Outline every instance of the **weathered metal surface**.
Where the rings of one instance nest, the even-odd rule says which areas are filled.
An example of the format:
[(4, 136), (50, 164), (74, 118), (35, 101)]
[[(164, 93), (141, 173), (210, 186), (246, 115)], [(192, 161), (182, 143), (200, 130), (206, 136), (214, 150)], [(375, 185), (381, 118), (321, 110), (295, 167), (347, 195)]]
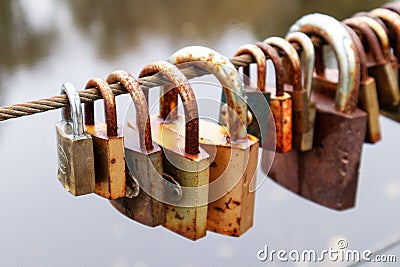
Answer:
[(93, 144), (91, 136), (86, 133), (84, 128), (82, 108), (79, 96), (74, 86), (70, 83), (66, 83), (62, 85), (61, 94), (66, 93), (69, 99), (69, 104), (66, 108), (62, 109), (62, 121), (56, 124), (58, 160), (58, 172), (57, 176), (61, 183), (67, 191), (76, 196), (93, 193), (95, 192), (95, 174), (94, 165)]
[(394, 106), (398, 104), (400, 99), (400, 95), (396, 73), (390, 61), (390, 54), (391, 56), (389, 40), (384, 28), (376, 21), (369, 17), (359, 16), (345, 21), (352, 21), (358, 25), (358, 29), (362, 34), (369, 49), (366, 52), (367, 57), (368, 73), (375, 79), (377, 87), (380, 106)]
[[(379, 119), (379, 105), (376, 84), (374, 78), (368, 76), (367, 63), (367, 58), (365, 54), (364, 48), (359, 38), (354, 30), (363, 31), (359, 29), (368, 26), (361, 24), (363, 23), (358, 23), (354, 21), (344, 21), (348, 31), (352, 37), (354, 43), (357, 49), (359, 55), (360, 61), (360, 87), (359, 92), (358, 107), (368, 113), (368, 117), (367, 128), (366, 132), (365, 141), (369, 143), (374, 143), (378, 142), (381, 138), (380, 124)], [(368, 32), (364, 32), (364, 34), (368, 34)]]
[(315, 53), (313, 44), (311, 40), (308, 36), (303, 33), (299, 32), (295, 32), (287, 35), (286, 38), (290, 43), (294, 43), (299, 45), (304, 56), (304, 60), (302, 64), (304, 65), (303, 72), (303, 86), (307, 93), (308, 113), (308, 124), (309, 128), (305, 133), (293, 132), (293, 144), (294, 148), (300, 151), (307, 151), (311, 149), (313, 144), (314, 126), (316, 111), (316, 103), (311, 101), (311, 86), (314, 67), (315, 61)]
[[(162, 152), (158, 145), (152, 142), (151, 131), (151, 127), (147, 102), (145, 95), (141, 89), (139, 83), (128, 73), (124, 71), (114, 71), (106, 78), (109, 84), (121, 83), (127, 90), (130, 94), (136, 111), (135, 127), (124, 127), (124, 136), (125, 158), (128, 167), (126, 183), (127, 190), (126, 195), (127, 196), (110, 201), (113, 206), (123, 214), (129, 218), (146, 225), (152, 227), (160, 225), (165, 222), (165, 209), (163, 203), (158, 200), (164, 192), (164, 184), (161, 178), (163, 173), (162, 164)], [(130, 189), (133, 192), (137, 190), (136, 185), (129, 182), (129, 173), (140, 185), (139, 195), (131, 197), (127, 195)]]
[[(329, 44), (334, 42), (342, 44), (334, 47), (335, 54), (338, 58), (339, 65), (338, 66), (340, 73), (359, 73), (359, 62), (355, 60), (347, 60), (347, 58), (353, 59), (357, 58), (354, 46), (350, 36), (337, 20), (330, 16), (319, 14), (312, 14), (301, 17), (289, 30), (289, 33), (299, 31), (309, 34), (313, 34), (325, 39)], [(354, 88), (358, 88), (359, 84), (359, 80), (351, 79), (346, 75), (341, 75), (339, 78), (339, 84), (336, 96), (335, 103), (337, 110), (351, 113), (356, 107), (355, 103), (356, 103), (358, 96), (351, 93), (359, 91)], [(337, 31), (336, 34), (328, 34), (334, 32)], [(315, 21), (317, 17), (319, 21)], [(338, 40), (340, 38), (344, 38), (342, 39)]]
[[(291, 31), (299, 30), (311, 35), (316, 35), (325, 40), (332, 48), (338, 60), (339, 74), (339, 82), (330, 83), (329, 72), (321, 70), (314, 79), (311, 99), (317, 103), (317, 111), (315, 123), (314, 144), (312, 151), (298, 152), (293, 161), (295, 166), (282, 165), (282, 168), (291, 168), (297, 170), (297, 177), (288, 177), (289, 182), (298, 179), (298, 187), (294, 188), (301, 196), (332, 209), (343, 210), (354, 206), (356, 193), (361, 153), (366, 130), (367, 114), (357, 108), (358, 95), (360, 76), (359, 58), (354, 44), (348, 32), (337, 20), (325, 15), (315, 14), (303, 17), (292, 27)], [(334, 86), (336, 93), (335, 100), (319, 92), (332, 92)], [(321, 75), (321, 73), (327, 73), (327, 75)]]
[[(255, 178), (259, 144), (258, 139), (246, 134), (246, 119), (247, 107), (244, 98), (243, 85), (240, 81), (238, 73), (225, 57), (210, 49), (202, 47), (186, 47), (174, 53), (169, 61), (175, 64), (186, 62), (197, 62), (195, 66), (200, 66), (217, 77), (223, 86), (228, 106), (231, 111), (227, 128), (214, 123), (200, 120), (200, 145), (210, 154), (215, 154), (214, 159), (210, 166), (210, 177), (209, 198), (207, 225), (207, 230), (227, 235), (240, 236), (252, 226), (254, 210), (255, 191), (249, 192), (250, 181)], [(239, 129), (234, 130), (232, 120), (240, 121), (236, 125)]]
[[(172, 119), (169, 116), (172, 106), (177, 107), (177, 102), (171, 106), (166, 100), (162, 100), (160, 108), (161, 112), (159, 116), (153, 116), (151, 120), (154, 140), (163, 148), (163, 172), (172, 177), (182, 186), (198, 188), (208, 184), (209, 180), (209, 169), (210, 157), (204, 150), (199, 147), (199, 130), (198, 111), (197, 104), (194, 93), (185, 76), (181, 73), (177, 67), (167, 62), (158, 61), (149, 64), (144, 67), (139, 76), (142, 77), (159, 73), (172, 82), (172, 90), (168, 90), (164, 87), (161, 91), (161, 99), (167, 94), (167, 100), (171, 101), (175, 101), (176, 95), (180, 95), (184, 108), (185, 117), (184, 115), (185, 138), (178, 132), (171, 131), (166, 125), (173, 127), (180, 116), (174, 115)], [(204, 200), (208, 198), (208, 190), (200, 190), (183, 191), (182, 198), (172, 204), (170, 203), (165, 205), (166, 213), (164, 226), (170, 230), (175, 232), (189, 239), (196, 240), (206, 235), (207, 212), (207, 205), (204, 205)], [(181, 140), (184, 140), (184, 145), (181, 144)]]
[[(267, 140), (263, 144), (263, 148), (275, 150), (280, 153), (286, 153), (292, 149), (292, 100), (290, 95), (284, 91), (284, 72), (282, 62), (278, 54), (273, 47), (265, 43), (257, 42), (256, 45), (262, 49), (267, 58), (271, 59), (273, 63), (275, 71), (275, 90), (275, 94), (271, 94), (270, 107), (275, 123), (275, 140)], [(273, 127), (267, 127), (267, 131), (273, 130)], [(274, 147), (271, 146), (270, 142), (275, 143)], [(274, 136), (272, 134), (267, 134), (267, 136)]]
[(233, 64), (224, 56), (209, 48), (198, 46), (188, 46), (177, 51), (167, 60), (173, 64), (178, 65), (178, 67), (189, 66), (203, 69), (209, 72), (212, 72), (222, 85), (225, 93), (226, 101), (229, 107), (233, 107), (236, 109), (230, 109), (228, 113), (228, 118), (229, 118), (227, 127), (232, 141), (234, 142), (238, 141), (239, 142), (247, 139), (247, 131), (246, 127), (247, 123), (247, 105), (245, 100), (244, 85), (239, 76)]
[[(243, 67), (243, 75), (244, 87), (248, 111), (247, 128), (248, 133), (258, 138), (260, 142), (267, 136), (267, 126), (269, 109), (268, 109), (270, 97), (270, 92), (266, 90), (265, 84), (266, 72), (266, 58), (262, 50), (254, 44), (246, 44), (241, 47), (235, 52), (235, 56), (247, 55), (251, 56), (253, 62), (257, 63), (257, 86), (251, 83), (250, 74), (250, 64)], [(221, 108), (221, 115), (225, 126), (227, 121), (228, 106), (224, 104)], [(221, 100), (222, 103), (226, 103), (225, 93), (222, 91)]]
[(107, 82), (97, 78), (87, 81), (86, 88), (91, 88), (96, 87), (101, 93), (104, 100), (105, 108), (105, 113), (106, 123), (94, 122), (94, 107), (93, 103), (85, 103), (85, 120), (87, 133), (92, 136), (93, 142), (96, 188), (96, 194), (109, 199), (114, 199), (124, 197), (126, 192), (126, 178), (125, 167), (124, 142), (122, 134), (117, 125), (115, 98)]

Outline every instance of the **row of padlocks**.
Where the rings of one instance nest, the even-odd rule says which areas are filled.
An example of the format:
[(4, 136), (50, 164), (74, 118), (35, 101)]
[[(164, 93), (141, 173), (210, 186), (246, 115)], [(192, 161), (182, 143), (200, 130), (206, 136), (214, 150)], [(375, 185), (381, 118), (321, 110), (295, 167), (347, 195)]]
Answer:
[[(158, 61), (146, 65), (139, 74), (139, 79), (157, 74), (162, 81), (159, 114), (149, 116), (148, 92), (142, 90), (136, 78), (124, 71), (114, 71), (105, 79), (90, 79), (85, 88), (98, 88), (104, 100), (106, 123), (94, 122), (94, 103), (85, 103), (83, 115), (79, 94), (71, 83), (65, 83), (61, 90), (68, 95), (70, 104), (63, 112), (63, 120), (56, 125), (59, 163), (58, 177), (65, 189), (75, 196), (93, 193), (110, 200), (112, 205), (126, 216), (142, 224), (153, 227), (161, 225), (189, 239), (196, 240), (205, 236), (207, 231), (239, 237), (253, 225), (255, 190), (251, 190), (257, 173), (259, 147), (262, 148), (262, 170), (278, 183), (305, 198), (332, 209), (342, 210), (354, 207), (363, 142), (374, 143), (381, 139), (378, 113), (400, 121), (400, 95), (398, 78), (400, 51), (400, 2), (394, 2), (367, 13), (361, 13), (341, 22), (327, 15), (313, 14), (304, 16), (293, 25), (285, 38), (271, 37), (259, 42), (240, 47), (234, 56), (248, 55), (257, 66), (257, 83), (253, 85), (248, 77), (250, 73), (249, 65), (243, 64), (243, 78), (229, 59), (211, 49), (197, 46), (186, 47), (175, 52), (166, 62)], [(199, 118), (198, 104), (187, 75), (197, 70), (214, 75), (223, 87), (219, 124)], [(115, 98), (109, 86), (117, 83), (121, 84), (130, 94), (136, 110), (136, 119), (118, 127)], [(275, 89), (265, 85), (267, 60), (271, 60), (275, 70)], [(337, 68), (327, 68), (326, 46), (332, 51), (337, 63)], [(183, 115), (178, 112), (178, 96), (183, 104)], [(276, 151), (275, 157), (271, 157), (271, 151)]]

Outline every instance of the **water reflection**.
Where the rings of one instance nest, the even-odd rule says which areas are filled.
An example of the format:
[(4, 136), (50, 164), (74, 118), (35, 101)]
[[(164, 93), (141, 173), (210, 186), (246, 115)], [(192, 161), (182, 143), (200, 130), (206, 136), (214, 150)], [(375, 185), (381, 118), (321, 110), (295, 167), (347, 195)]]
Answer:
[(312, 12), (320, 12), (329, 14), (338, 18), (345, 18), (360, 10), (360, 5), (366, 10), (382, 5), (385, 1), (380, 0), (356, 1), (336, 0), (334, 10), (330, 1), (302, 0), (298, 1), (286, 0), (257, 0), (245, 3), (241, 0), (224, 0), (218, 1), (206, 0), (202, 1), (190, 0), (172, 3), (168, 1), (156, 0), (122, 0), (117, 2), (89, 0), (90, 1), (68, 0), (75, 23), (94, 43), (98, 54), (103, 57), (115, 58), (122, 52), (135, 47), (144, 34), (161, 36), (177, 47), (191, 43), (211, 43), (220, 39), (222, 34), (232, 25), (238, 23), (245, 23), (260, 41), (270, 35), (284, 35), (292, 23), (303, 15)]

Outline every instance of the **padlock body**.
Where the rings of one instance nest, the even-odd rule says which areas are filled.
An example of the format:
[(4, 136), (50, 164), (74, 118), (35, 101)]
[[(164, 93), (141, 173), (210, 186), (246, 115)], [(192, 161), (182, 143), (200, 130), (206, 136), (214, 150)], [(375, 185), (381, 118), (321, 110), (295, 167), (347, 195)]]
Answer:
[(368, 113), (368, 119), (366, 132), (365, 141), (369, 143), (375, 143), (381, 140), (381, 135), (379, 117), (379, 105), (375, 81), (372, 77), (368, 77), (365, 81), (361, 81), (360, 85), (358, 101), (358, 107)]
[[(210, 202), (208, 206), (207, 225), (207, 230), (230, 236), (240, 236), (253, 226), (254, 211), (255, 191), (250, 188), (252, 180), (256, 178), (259, 142), (257, 138), (249, 135), (247, 142), (237, 143), (231, 144), (229, 140), (226, 128), (217, 124), (203, 119), (199, 119), (200, 146), (213, 158), (209, 168), (210, 184), (208, 198)], [(184, 121), (181, 117), (171, 129), (178, 131), (184, 125)]]
[(107, 137), (106, 124), (98, 122), (94, 125), (87, 125), (86, 128), (87, 133), (91, 135), (93, 140), (93, 146), (95, 163), (96, 191), (98, 195), (108, 199), (114, 199), (124, 197), (126, 192), (126, 176), (125, 167), (124, 144), (122, 134), (119, 130), (119, 135), (115, 137)]
[(305, 90), (299, 91), (293, 91), (293, 86), (285, 83), (285, 92), (288, 92), (290, 94), (292, 103), (292, 117), (293, 133), (305, 133), (309, 130), (309, 126), (308, 102), (309, 102), (307, 93)]
[(354, 207), (363, 141), (366, 133), (367, 118), (367, 114), (357, 108), (352, 114), (345, 114), (336, 110), (332, 99), (325, 95), (318, 93), (313, 93), (311, 99), (317, 103), (317, 111), (315, 123), (314, 146), (311, 151), (303, 152), (299, 152), (298, 159), (299, 166), (298, 167), (301, 195), (306, 198), (322, 205), (333, 209), (342, 210)]
[(368, 67), (368, 74), (375, 79), (377, 89), (378, 93), (379, 104), (381, 107), (386, 106), (396, 106), (400, 101), (400, 94), (399, 89), (398, 80), (392, 67), (390, 63), (386, 63), (381, 65), (373, 65)]
[(139, 145), (139, 138), (138, 131), (129, 127), (124, 127), (125, 153), (125, 157), (128, 168), (132, 175), (138, 182), (140, 186), (140, 191), (138, 196), (131, 198), (125, 197), (120, 198), (110, 201), (113, 206), (127, 217), (147, 226), (154, 227), (165, 223), (165, 208), (163, 203), (158, 200), (163, 199), (164, 189), (162, 158), (162, 152), (159, 146), (154, 142), (152, 151), (142, 151)]
[(206, 235), (207, 218), (208, 186), (210, 173), (209, 168), (210, 162), (210, 158), (207, 152), (200, 148), (200, 153), (197, 155), (189, 155), (184, 152), (184, 135), (178, 131), (185, 125), (183, 117), (179, 116), (178, 121), (183, 122), (181, 125), (177, 121), (165, 122), (157, 116), (151, 116), (152, 128), (152, 136), (154, 140), (163, 149), (163, 159), (162, 161), (164, 173), (173, 178), (182, 188), (192, 188), (189, 190), (183, 190), (182, 198), (176, 201), (170, 201), (165, 206), (166, 213), (164, 227), (189, 239), (194, 240), (200, 239)]
[(307, 151), (312, 149), (313, 143), (314, 128), (316, 112), (316, 103), (314, 102), (309, 101), (308, 106), (308, 119), (309, 123), (308, 124), (309, 128), (305, 133), (293, 132), (293, 148), (299, 151)]
[(286, 153), (292, 149), (292, 101), (290, 96), (287, 92), (282, 96), (278, 96), (271, 98), (270, 104), (270, 108), (274, 118), (276, 133), (276, 152), (282, 153)]
[(94, 159), (92, 139), (90, 135), (85, 135), (75, 139), (72, 133), (72, 124), (63, 121), (56, 124), (58, 159), (58, 178), (66, 190), (75, 196), (83, 195), (93, 193), (95, 192), (95, 176)]

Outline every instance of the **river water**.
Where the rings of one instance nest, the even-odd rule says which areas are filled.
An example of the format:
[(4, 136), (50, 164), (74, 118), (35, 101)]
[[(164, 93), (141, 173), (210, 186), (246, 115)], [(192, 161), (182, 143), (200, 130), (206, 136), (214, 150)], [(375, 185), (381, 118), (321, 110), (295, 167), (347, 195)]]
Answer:
[[(376, 145), (364, 145), (356, 208), (342, 212), (332, 211), (302, 199), (268, 180), (257, 191), (254, 227), (239, 239), (210, 233), (202, 240), (191, 242), (161, 227), (153, 229), (142, 226), (122, 216), (105, 200), (93, 195), (76, 198), (65, 192), (56, 177), (57, 169), (55, 123), (61, 118), (58, 110), (38, 115), (2, 122), (0, 126), (0, 153), (1, 181), (0, 262), (3, 266), (197, 266), (280, 266), (282, 262), (259, 262), (256, 253), (267, 245), (269, 249), (300, 250), (337, 248), (338, 239), (345, 239), (351, 249), (363, 250), (373, 248), (381, 242), (392, 239), (399, 235), (400, 175), (398, 171), (400, 139), (400, 125), (385, 118), (380, 119), (384, 139)], [(0, 2), (0, 105), (9, 105), (59, 94), (60, 85), (68, 80), (81, 89), (91, 77), (106, 77), (112, 70), (123, 69), (137, 75), (145, 64), (155, 60), (164, 60), (179, 48), (192, 44), (208, 46), (230, 57), (239, 46), (272, 36), (283, 36), (291, 25), (304, 14), (318, 12), (329, 14), (342, 19), (356, 12), (380, 6), (386, 1), (326, 1), (260, 0), (248, 2), (240, 1), (196, 1), (172, 2), (156, 0), (119, 1), (37, 0), (5, 0)], [(119, 113), (123, 113), (130, 100), (126, 95), (118, 98)], [(384, 253), (400, 255), (397, 247)], [(101, 103), (96, 103), (96, 109), (101, 113)], [(291, 265), (308, 266), (306, 262)]]

